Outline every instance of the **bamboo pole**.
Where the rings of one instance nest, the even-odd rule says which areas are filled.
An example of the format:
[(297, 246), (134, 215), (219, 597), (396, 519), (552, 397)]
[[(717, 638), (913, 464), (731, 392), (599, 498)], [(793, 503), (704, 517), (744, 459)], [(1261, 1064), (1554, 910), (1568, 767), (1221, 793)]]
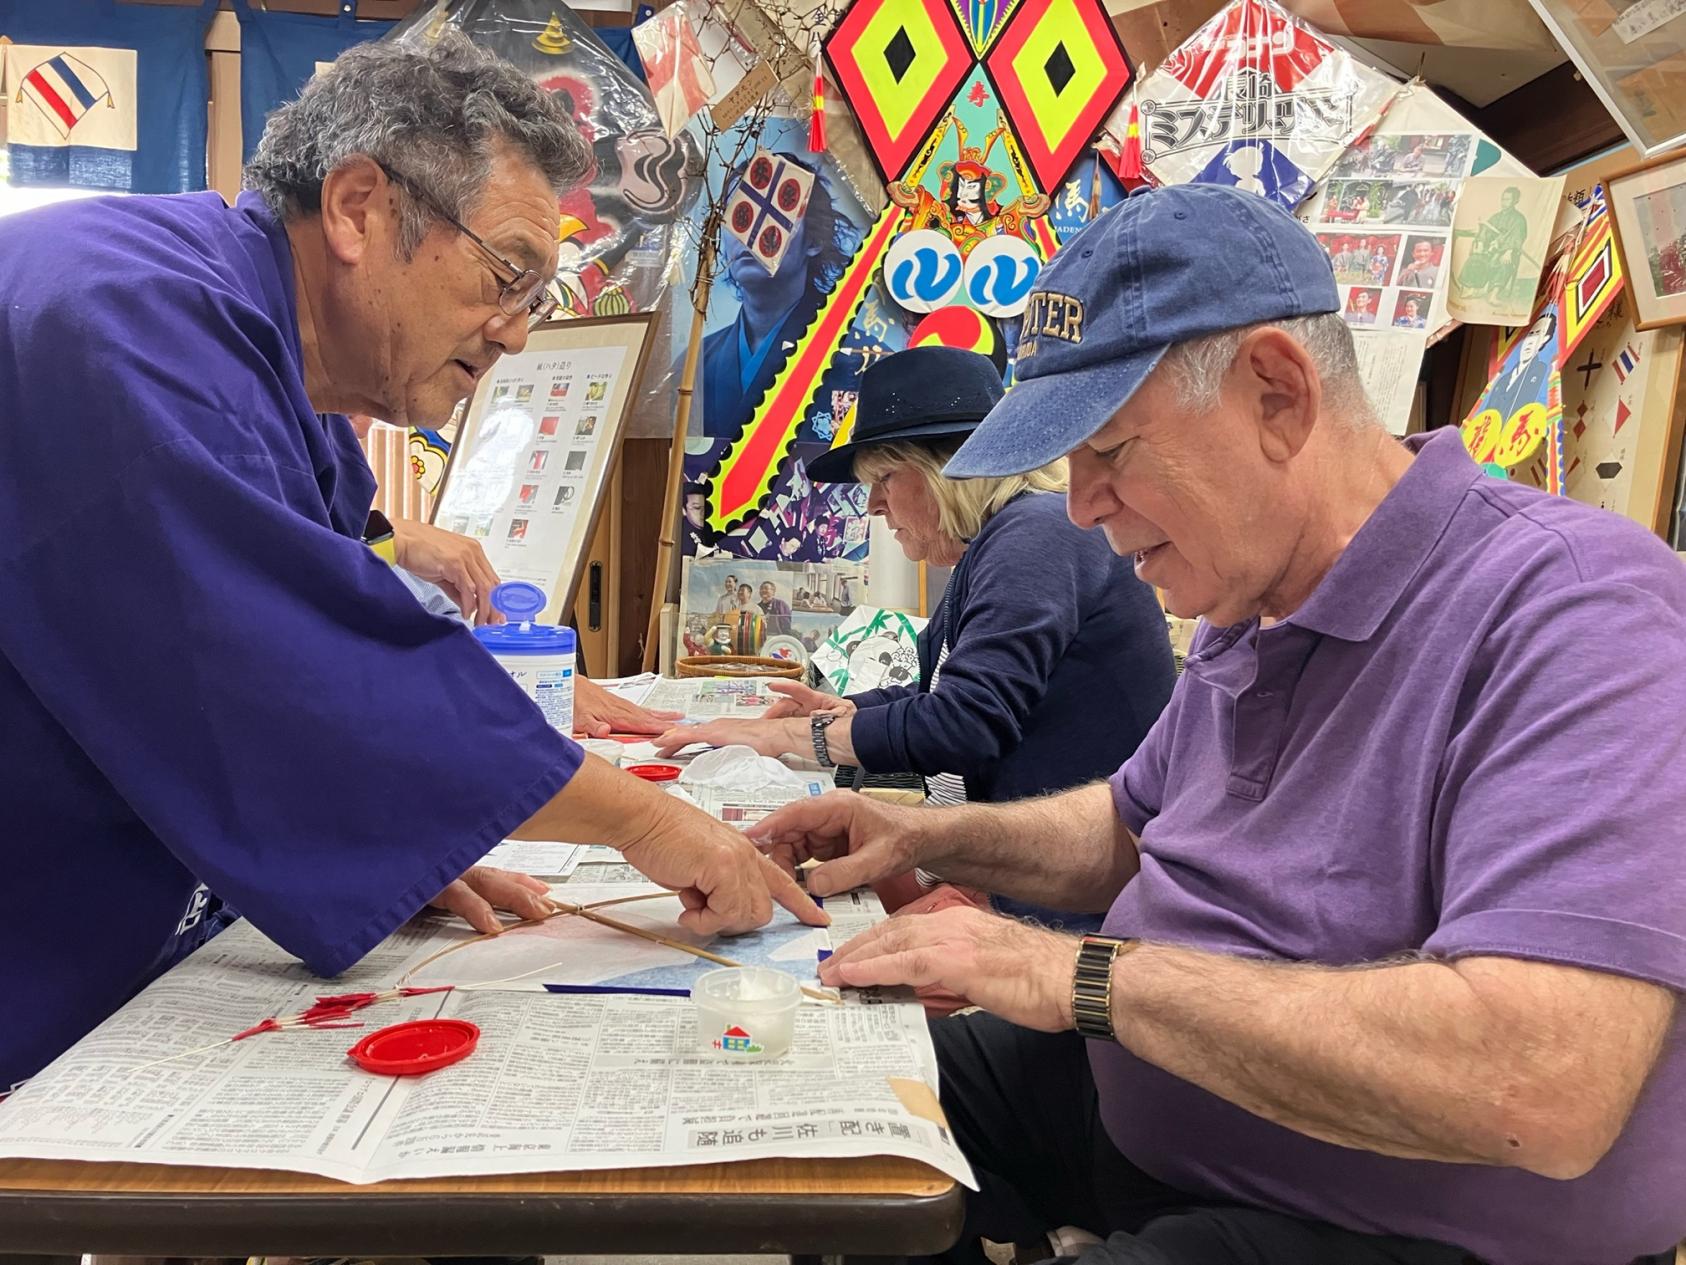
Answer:
[(698, 271), (692, 290), (692, 321), (677, 394), (675, 421), (661, 511), (656, 570), (647, 630), (643, 650), (643, 671), (655, 671), (658, 665), (661, 613), (667, 597), (680, 518), (679, 501), (688, 432), (700, 359), (700, 352), (714, 272), (718, 232), (705, 225), (698, 260)]

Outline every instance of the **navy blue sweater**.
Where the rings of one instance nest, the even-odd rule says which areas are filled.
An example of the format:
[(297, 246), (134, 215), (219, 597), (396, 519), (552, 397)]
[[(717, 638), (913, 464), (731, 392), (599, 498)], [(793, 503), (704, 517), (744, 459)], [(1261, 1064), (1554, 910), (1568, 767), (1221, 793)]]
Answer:
[[(1100, 531), (1084, 531), (1070, 523), (1060, 494), (1034, 492), (1015, 499), (988, 521), (957, 563), (939, 609), (919, 637), (921, 684), (852, 695), (859, 710), (851, 721), (851, 742), (863, 768), (873, 772), (959, 773), (972, 801), (999, 802), (1067, 789), (1110, 775), (1133, 753), (1170, 698), (1175, 672), (1165, 619), (1151, 588), (1135, 577), (1131, 561), (1114, 555)], [(927, 689), (946, 632), (950, 648), (937, 694)]]

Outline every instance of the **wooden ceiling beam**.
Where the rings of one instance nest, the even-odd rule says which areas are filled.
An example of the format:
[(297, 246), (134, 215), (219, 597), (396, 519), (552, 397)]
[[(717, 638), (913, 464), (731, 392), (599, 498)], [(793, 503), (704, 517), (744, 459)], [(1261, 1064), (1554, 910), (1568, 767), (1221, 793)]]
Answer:
[(1539, 174), (1551, 173), (1625, 140), (1619, 125), (1572, 64), (1567, 62), (1480, 109), (1460, 101), (1456, 103), (1460, 111), (1493, 140)]

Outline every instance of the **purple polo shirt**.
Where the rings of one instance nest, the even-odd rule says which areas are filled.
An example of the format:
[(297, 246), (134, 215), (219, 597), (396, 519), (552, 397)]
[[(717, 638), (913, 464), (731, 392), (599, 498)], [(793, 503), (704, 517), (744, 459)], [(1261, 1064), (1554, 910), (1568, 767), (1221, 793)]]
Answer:
[[(1493, 954), (1583, 966), (1686, 989), (1686, 872), (1680, 852), (1686, 800), (1686, 568), (1650, 533), (1612, 514), (1481, 475), (1453, 429), (1408, 441), (1418, 456), (1301, 609), (1274, 627), (1203, 628), (1166, 712), (1111, 784), (1119, 816), (1141, 838), (1142, 866), (1107, 916), (1107, 932), (1259, 959), (1349, 965), (1419, 950), (1440, 959)], [(1610, 1265), (1664, 1249), (1686, 1233), (1686, 1006), (1622, 1137), (1592, 1173), (1567, 1182), (1512, 1169), (1397, 1159), (1319, 1142), (1256, 1117), (1107, 1043), (1089, 1047), (1109, 1135), (1132, 1162), (1175, 1187), (1351, 1228), (1453, 1242), (1494, 1265)]]

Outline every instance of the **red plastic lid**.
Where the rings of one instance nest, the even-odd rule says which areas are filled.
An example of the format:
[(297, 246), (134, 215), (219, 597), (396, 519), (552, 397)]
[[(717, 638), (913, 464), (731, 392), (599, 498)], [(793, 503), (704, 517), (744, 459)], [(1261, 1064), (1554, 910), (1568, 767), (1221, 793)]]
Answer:
[(677, 780), (681, 772), (680, 766), (662, 763), (642, 763), (624, 767), (625, 771), (644, 780), (652, 782), (665, 782)]
[(479, 1028), (471, 1022), (455, 1019), (434, 1019), (407, 1022), (385, 1027), (362, 1038), (347, 1053), (365, 1070), (384, 1075), (410, 1075), (424, 1073), (461, 1061), (476, 1049), (480, 1034)]

